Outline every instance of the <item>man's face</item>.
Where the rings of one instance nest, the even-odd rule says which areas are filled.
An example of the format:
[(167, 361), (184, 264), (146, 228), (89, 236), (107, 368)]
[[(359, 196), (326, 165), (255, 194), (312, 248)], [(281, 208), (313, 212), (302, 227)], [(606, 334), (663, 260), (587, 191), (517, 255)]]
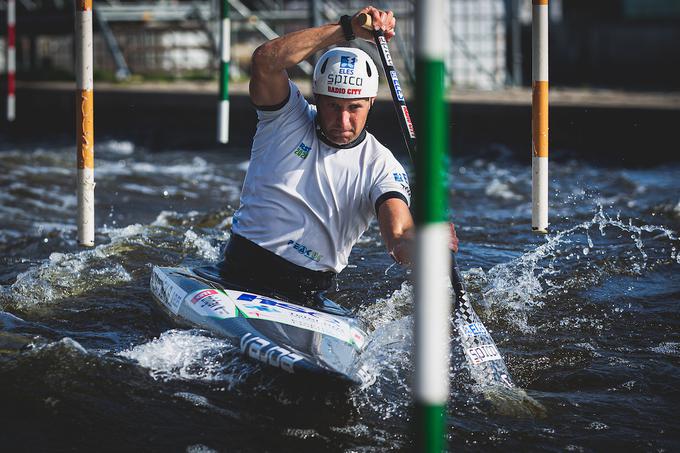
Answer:
[(368, 114), (375, 98), (349, 99), (337, 98), (324, 95), (318, 95), (317, 98), (318, 123), (326, 137), (334, 143), (341, 145), (349, 143), (358, 137), (365, 125)]

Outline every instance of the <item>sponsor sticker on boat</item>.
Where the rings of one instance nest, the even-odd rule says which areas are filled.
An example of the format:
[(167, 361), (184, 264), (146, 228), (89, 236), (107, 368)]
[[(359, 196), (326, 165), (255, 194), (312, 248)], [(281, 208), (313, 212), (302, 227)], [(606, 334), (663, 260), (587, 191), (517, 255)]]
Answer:
[(365, 335), (362, 331), (355, 327), (351, 327), (351, 342), (356, 345), (357, 349), (363, 349), (363, 348), (365, 344)]
[(262, 338), (251, 333), (247, 333), (241, 337), (240, 344), (240, 349), (243, 354), (267, 364), (281, 369), (290, 373), (294, 373), (294, 364), (304, 359), (303, 357), (284, 348), (279, 346), (275, 346), (270, 342)]
[(477, 365), (489, 361), (502, 359), (499, 352), (494, 344), (487, 344), (485, 345), (477, 346), (470, 348), (466, 349), (465, 352), (471, 360), (473, 364)]
[(190, 294), (187, 298), (194, 310), (203, 316), (218, 318), (223, 319), (234, 317), (236, 316), (236, 307), (229, 297), (217, 289), (208, 289), (200, 290)]
[(240, 312), (246, 317), (277, 322), (331, 336), (351, 344), (350, 327), (348, 322), (331, 315), (310, 308), (288, 303), (274, 299), (268, 298), (255, 294), (231, 290), (226, 290), (226, 294), (230, 297)]
[(187, 293), (180, 287), (167, 275), (162, 270), (155, 268), (153, 272), (150, 284), (152, 292), (160, 302), (164, 304), (170, 311), (176, 315)]
[(488, 332), (483, 324), (475, 322), (475, 323), (460, 325), (459, 328), (461, 335), (466, 336), (472, 335), (474, 336), (487, 335)]

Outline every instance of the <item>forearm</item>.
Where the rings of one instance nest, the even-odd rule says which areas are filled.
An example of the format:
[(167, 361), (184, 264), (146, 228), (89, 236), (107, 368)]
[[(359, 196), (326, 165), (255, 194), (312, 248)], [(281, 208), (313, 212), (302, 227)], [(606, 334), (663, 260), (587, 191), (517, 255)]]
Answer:
[(412, 256), (414, 237), (414, 228), (412, 227), (399, 234), (394, 235), (386, 241), (386, 244), (388, 252), (396, 262), (402, 265), (408, 265), (412, 263)]
[(378, 221), (383, 239), (388, 253), (392, 256), (394, 260), (400, 264), (411, 264), (411, 255), (415, 233), (415, 228), (414, 223), (407, 205), (400, 199), (394, 198), (386, 201), (380, 206), (378, 214)]
[[(310, 28), (290, 33), (262, 44), (253, 54), (251, 70), (251, 78), (249, 87), (251, 99), (256, 106), (274, 106), (284, 101), (289, 92), (288, 76), (286, 69), (298, 64), (314, 53), (335, 44), (343, 42), (345, 38), (342, 28), (339, 24), (329, 24), (318, 27)], [(391, 12), (384, 12), (371, 7), (366, 7), (355, 14), (352, 20), (352, 29), (357, 38), (372, 40), (372, 32), (363, 28), (359, 17), (360, 13), (370, 14), (372, 18), (374, 27), (383, 28), (387, 40), (394, 35), (395, 20)]]
[[(389, 199), (382, 204), (379, 209), (378, 218), (381, 234), (386, 245), (388, 252), (398, 264), (412, 264), (414, 257), (415, 226), (406, 203), (399, 199)], [(459, 243), (454, 225), (451, 223), (449, 227), (450, 232), (448, 248), (457, 253)]]
[(301, 62), (314, 53), (325, 48), (343, 41), (344, 37), (340, 26), (336, 24), (327, 24), (321, 26), (290, 33), (265, 43), (258, 48), (253, 56), (253, 71), (268, 74), (277, 73)]

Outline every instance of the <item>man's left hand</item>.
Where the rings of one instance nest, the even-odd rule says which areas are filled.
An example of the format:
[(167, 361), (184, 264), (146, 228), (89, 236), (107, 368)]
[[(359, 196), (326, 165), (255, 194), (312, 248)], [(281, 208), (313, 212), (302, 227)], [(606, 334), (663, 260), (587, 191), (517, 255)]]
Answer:
[(449, 249), (453, 251), (453, 252), (457, 252), (458, 251), (459, 241), (456, 232), (455, 227), (453, 223), (450, 223), (450, 228)]
[(372, 20), (372, 26), (374, 30), (382, 30), (387, 41), (394, 37), (395, 33), (396, 20), (392, 11), (383, 11), (371, 6), (367, 6), (355, 14), (352, 19), (352, 24), (355, 35), (372, 43), (374, 39), (372, 32), (362, 27), (363, 24), (359, 23), (359, 17), (362, 13), (370, 16)]

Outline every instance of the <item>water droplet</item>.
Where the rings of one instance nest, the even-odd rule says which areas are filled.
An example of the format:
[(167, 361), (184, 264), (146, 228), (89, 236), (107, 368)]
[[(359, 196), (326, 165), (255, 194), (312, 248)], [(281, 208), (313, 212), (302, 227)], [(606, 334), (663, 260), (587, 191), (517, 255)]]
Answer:
[(166, 197), (168, 197), (169, 194), (167, 190), (164, 190), (163, 192), (163, 196)]
[(588, 255), (588, 254), (590, 250), (588, 247), (584, 247), (582, 253), (583, 251), (583, 255)]
[(44, 238), (43, 241), (44, 243), (48, 243), (49, 241), (49, 239), (48, 238)]

